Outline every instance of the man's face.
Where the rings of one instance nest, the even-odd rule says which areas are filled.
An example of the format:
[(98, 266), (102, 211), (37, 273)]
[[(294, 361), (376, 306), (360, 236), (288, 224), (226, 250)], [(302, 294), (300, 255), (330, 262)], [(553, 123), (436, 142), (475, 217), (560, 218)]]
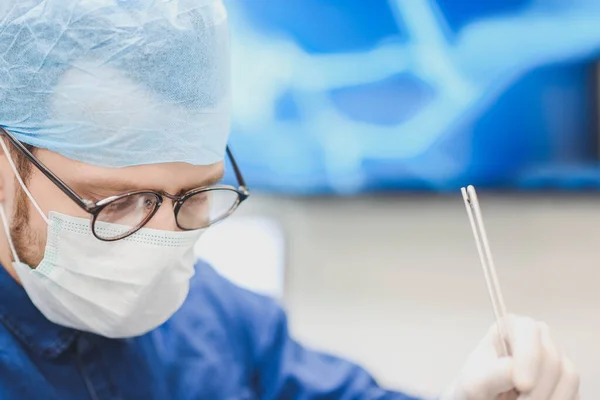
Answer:
[[(94, 166), (69, 159), (48, 150), (37, 149), (34, 154), (53, 172), (83, 198), (96, 201), (118, 194), (135, 190), (148, 189), (167, 192), (171, 194), (182, 194), (192, 189), (217, 183), (223, 177), (223, 162), (207, 166), (195, 166), (184, 163), (170, 163), (119, 168), (107, 168)], [(21, 261), (35, 268), (42, 260), (46, 243), (47, 225), (16, 181), (5, 154), (0, 154), (0, 201), (4, 201), (6, 211), (10, 221), (12, 238)], [(52, 211), (76, 217), (89, 218), (89, 214), (81, 209), (35, 167), (24, 163), (29, 170), (27, 185), (32, 195), (46, 215)], [(156, 215), (147, 223), (146, 227), (163, 230), (178, 230), (170, 200), (166, 199)], [(14, 276), (8, 244), (3, 230), (0, 234), (0, 262)]]

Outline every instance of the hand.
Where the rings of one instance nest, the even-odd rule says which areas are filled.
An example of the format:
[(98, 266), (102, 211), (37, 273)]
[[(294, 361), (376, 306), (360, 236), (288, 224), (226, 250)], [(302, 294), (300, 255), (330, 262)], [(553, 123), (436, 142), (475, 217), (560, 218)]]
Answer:
[(500, 335), (497, 326), (492, 327), (488, 334), (469, 357), (460, 377), (454, 386), (442, 399), (447, 400), (579, 400), (579, 377), (572, 364), (557, 348), (551, 337), (549, 329), (546, 325), (528, 318), (510, 316), (506, 324), (512, 342), (508, 344), (512, 357), (500, 357), (501, 351)]

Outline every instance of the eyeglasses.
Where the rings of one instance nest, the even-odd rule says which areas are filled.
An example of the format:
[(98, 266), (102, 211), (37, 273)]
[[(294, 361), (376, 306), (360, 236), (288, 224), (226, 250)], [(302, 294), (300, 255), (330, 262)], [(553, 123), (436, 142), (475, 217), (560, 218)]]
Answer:
[(176, 223), (179, 229), (187, 231), (206, 228), (224, 219), (233, 213), (243, 201), (249, 197), (249, 192), (239, 168), (229, 148), (226, 150), (236, 176), (238, 187), (219, 185), (198, 188), (179, 196), (151, 190), (145, 190), (130, 192), (109, 197), (96, 202), (83, 198), (53, 173), (38, 159), (31, 152), (27, 147), (6, 130), (0, 127), (0, 134), (4, 135), (32, 164), (82, 209), (91, 215), (91, 229), (95, 237), (100, 240), (109, 242), (123, 239), (135, 233), (147, 224), (157, 212), (166, 198), (173, 201), (173, 209)]

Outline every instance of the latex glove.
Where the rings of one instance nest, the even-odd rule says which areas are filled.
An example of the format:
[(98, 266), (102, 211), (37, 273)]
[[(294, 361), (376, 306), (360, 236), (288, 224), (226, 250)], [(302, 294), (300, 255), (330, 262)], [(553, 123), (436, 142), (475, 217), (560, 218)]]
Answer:
[(501, 349), (500, 335), (497, 326), (492, 327), (488, 334), (469, 357), (465, 367), (455, 385), (442, 399), (450, 400), (579, 400), (579, 376), (570, 360), (563, 355), (552, 340), (548, 326), (529, 318), (510, 316), (507, 325), (512, 337), (509, 346), (512, 357), (500, 357)]

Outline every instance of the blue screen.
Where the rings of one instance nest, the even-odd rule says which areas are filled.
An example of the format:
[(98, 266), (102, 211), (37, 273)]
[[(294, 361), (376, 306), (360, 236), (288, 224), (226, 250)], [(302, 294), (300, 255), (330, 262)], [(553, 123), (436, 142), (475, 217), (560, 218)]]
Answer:
[(251, 188), (295, 194), (354, 193), (383, 190), (453, 190), (465, 184), (492, 187), (535, 187), (543, 181), (558, 179), (566, 188), (576, 178), (580, 167), (590, 165), (597, 152), (594, 146), (593, 72), (595, 59), (600, 52), (600, 4), (597, 0), (547, 1), (493, 0), (475, 2), (466, 0), (226, 0), (232, 25), (233, 99), (233, 124), (231, 145)]

